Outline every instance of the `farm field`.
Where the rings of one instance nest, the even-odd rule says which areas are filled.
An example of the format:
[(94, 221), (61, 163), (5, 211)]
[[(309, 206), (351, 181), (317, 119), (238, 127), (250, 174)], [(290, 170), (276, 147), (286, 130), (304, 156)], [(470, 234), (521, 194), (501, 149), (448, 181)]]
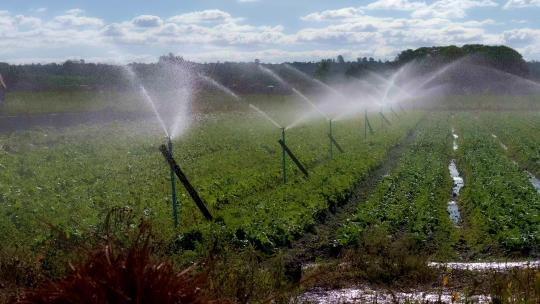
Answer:
[[(295, 170), (293, 162), (288, 162), (289, 182), (283, 186), (281, 174), (281, 155), (277, 143), (280, 133), (253, 114), (229, 113), (204, 117), (199, 126), (175, 143), (177, 157), (216, 217), (221, 218), (229, 231), (256, 243), (261, 249), (270, 250), (275, 247), (289, 244), (291, 240), (316, 223), (318, 217), (324, 216), (329, 204), (340, 204), (345, 200), (355, 181), (364, 177), (383, 160), (387, 150), (405, 136), (421, 117), (421, 113), (409, 113), (390, 127), (364, 141), (363, 120), (335, 122), (334, 132), (344, 149), (355, 153), (336, 154), (334, 161), (328, 161), (328, 142), (325, 123), (314, 123), (291, 130), (287, 135), (288, 144), (310, 171), (311, 177), (307, 180)], [(25, 131), (1, 136), (2, 156), (2, 228), (14, 234), (3, 234), (6, 241), (16, 239), (22, 244), (37, 246), (46, 241), (47, 235), (44, 223), (58, 226), (74, 237), (80, 237), (95, 228), (111, 207), (127, 207), (151, 220), (164, 238), (172, 238), (175, 232), (172, 226), (168, 169), (157, 148), (162, 142), (151, 122), (142, 127), (134, 123), (129, 125), (81, 126), (57, 131), (50, 129)], [(179, 194), (181, 206), (180, 227), (178, 232), (208, 233), (212, 228), (207, 225), (183, 190)]]
[[(215, 220), (211, 223), (205, 220), (185, 190), (177, 184), (180, 207), (179, 228), (173, 227), (169, 169), (158, 149), (165, 141), (156, 123), (150, 120), (72, 126), (58, 129), (45, 127), (0, 134), (0, 240), (3, 244), (0, 255), (25, 260), (19, 271), (25, 271), (25, 267), (43, 270), (51, 277), (62, 276), (66, 259), (73, 258), (69, 244), (81, 244), (103, 230), (112, 209), (128, 212), (132, 230), (140, 217), (150, 223), (166, 254), (182, 266), (203, 259), (217, 243), (240, 251), (251, 248), (268, 260), (299, 245), (298, 241), (307, 233), (314, 233), (344, 206), (354, 206), (353, 210), (332, 234), (335, 241), (322, 247), (333, 246), (341, 251), (369, 246), (370, 236), (384, 235), (396, 241), (406, 239), (406, 250), (418, 253), (432, 261), (527, 260), (538, 258), (540, 239), (540, 194), (531, 183), (527, 171), (538, 176), (538, 153), (540, 146), (535, 128), (540, 127), (540, 114), (523, 111), (430, 111), (410, 110), (384, 113), (388, 123), (376, 112), (369, 112), (368, 118), (375, 132), (365, 131), (364, 115), (333, 122), (333, 135), (345, 152), (341, 154), (335, 146), (331, 160), (329, 156), (328, 122), (318, 118), (286, 131), (287, 144), (309, 171), (309, 178), (305, 178), (289, 158), (287, 162), (288, 182), (283, 184), (280, 146), (281, 132), (255, 112), (227, 111), (200, 114), (190, 129), (173, 142), (174, 156), (207, 205)], [(374, 171), (388, 161), (389, 151), (399, 146), (401, 152), (395, 166), (366, 193), (366, 200), (354, 199), (358, 184), (371, 178)], [(259, 104), (274, 117), (286, 122), (293, 114), (282, 106), (287, 99), (272, 100), (274, 108), (260, 96)], [(448, 167), (453, 159), (465, 184), (458, 197), (452, 197), (453, 182)], [(448, 213), (449, 200), (456, 200), (460, 216), (459, 223), (453, 222)], [(58, 232), (66, 239), (58, 242)]]
[(273, 1), (251, 0), (219, 1), (51, 1), (35, 0), (0, 3), (0, 300), (0, 304), (117, 304), (148, 303), (171, 304), (324, 304), (343, 303), (416, 304), (540, 304), (540, 18), (540, 0), (479, 1), (475, 0), (390, 1)]

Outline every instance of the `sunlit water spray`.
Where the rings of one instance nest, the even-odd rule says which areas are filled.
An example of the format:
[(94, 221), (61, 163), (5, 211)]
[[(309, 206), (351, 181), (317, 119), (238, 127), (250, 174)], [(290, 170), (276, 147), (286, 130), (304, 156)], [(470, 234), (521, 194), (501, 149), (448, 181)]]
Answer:
[(249, 104), (249, 107), (256, 111), (257, 112), (262, 116), (265, 118), (275, 126), (280, 129), (282, 129), (284, 128), (271, 117), (265, 112), (260, 109), (254, 105), (253, 104)]
[(523, 85), (525, 85), (530, 88), (534, 88), (535, 90), (540, 91), (540, 83), (538, 83), (532, 80), (521, 77), (517, 75), (513, 74), (493, 68), (484, 66), (475, 65), (476, 70), (477, 69), (486, 71), (486, 73), (495, 74), (499, 76), (504, 76), (506, 79), (521, 83)]
[(333, 93), (341, 98), (345, 98), (345, 96), (340, 92), (331, 86), (315, 78), (311, 77), (305, 73), (288, 64), (284, 64), (285, 67), (289, 70), (293, 72), (297, 75), (298, 75), (307, 80), (315, 83)]
[(397, 89), (401, 94), (405, 95), (406, 98), (411, 98), (414, 96), (412, 95), (400, 86), (393, 81), (389, 80), (374, 72), (372, 72), (368, 70), (368, 75), (376, 79), (377, 81), (382, 82), (388, 86), (389, 87), (393, 87)]
[(150, 106), (159, 124), (168, 139), (170, 136), (168, 129), (165, 123), (158, 110), (154, 101), (148, 93), (145, 87), (141, 84), (136, 75), (133, 71), (129, 66), (125, 66), (125, 70), (129, 78), (132, 83), (136, 83), (146, 103), (146, 104)]
[[(278, 75), (271, 70), (259, 64), (259, 68), (277, 81), (284, 86), (291, 89), (294, 93), (311, 106), (315, 110), (325, 118), (329, 119), (327, 115), (314, 103), (307, 97), (296, 89), (290, 85)], [(309, 115), (302, 115), (302, 116), (285, 128), (286, 130), (298, 125), (301, 122), (305, 120)]]
[(290, 85), (278, 75), (274, 72), (271, 70), (267, 68), (262, 65), (258, 65), (259, 69), (265, 73), (270, 76), (275, 80), (279, 82), (282, 86), (286, 87), (290, 87)]
[(158, 121), (166, 136), (166, 137), (170, 138), (170, 135), (166, 125), (164, 121), (159, 113), (153, 100), (149, 94), (148, 93), (144, 86), (140, 85), (139, 88), (145, 100), (150, 106)]
[[(225, 86), (210, 77), (203, 75), (199, 74), (198, 76), (204, 80), (218, 89), (232, 97), (237, 101), (244, 101), (243, 99), (231, 90)], [(255, 111), (270, 122), (275, 126), (280, 129), (284, 129), (281, 125), (274, 120), (270, 115), (256, 106), (252, 104), (248, 104), (249, 108), (250, 108)]]
[(213, 78), (200, 74), (198, 74), (199, 77), (216, 88), (220, 90), (233, 98), (238, 101), (242, 100), (241, 99), (238, 95), (228, 88), (215, 80)]

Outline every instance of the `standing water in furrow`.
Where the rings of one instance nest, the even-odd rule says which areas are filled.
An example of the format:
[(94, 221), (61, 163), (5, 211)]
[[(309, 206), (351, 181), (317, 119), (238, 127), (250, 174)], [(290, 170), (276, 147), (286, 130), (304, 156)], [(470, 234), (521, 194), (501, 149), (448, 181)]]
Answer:
[(457, 202), (457, 199), (459, 195), (460, 190), (464, 187), (464, 179), (460, 176), (455, 160), (451, 160), (449, 167), (450, 176), (452, 177), (453, 181), (452, 195), (452, 199), (448, 203), (447, 209), (449, 214), (450, 218), (455, 225), (459, 225), (461, 218)]
[[(452, 196), (451, 200), (447, 203), (447, 209), (450, 219), (457, 227), (461, 221), (461, 217), (458, 206), (458, 198), (460, 190), (464, 187), (464, 181), (462, 177), (461, 177), (457, 168), (456, 162), (453, 158), (448, 166), (450, 174), (453, 181)], [(455, 152), (458, 148), (457, 140), (458, 136), (455, 132), (455, 128), (452, 128), (453, 145), (453, 149)]]
[(455, 152), (458, 148), (458, 146), (457, 142), (458, 136), (455, 132), (455, 130), (456, 129), (452, 128), (453, 145), (453, 149)]

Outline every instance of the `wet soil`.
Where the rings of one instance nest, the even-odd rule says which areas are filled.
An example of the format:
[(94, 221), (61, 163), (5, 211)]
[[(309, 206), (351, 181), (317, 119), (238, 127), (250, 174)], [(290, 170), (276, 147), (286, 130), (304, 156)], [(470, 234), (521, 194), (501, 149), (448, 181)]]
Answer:
[(359, 203), (366, 201), (369, 196), (375, 189), (377, 184), (394, 169), (399, 162), (401, 156), (410, 144), (414, 141), (418, 124), (423, 120), (421, 119), (409, 132), (403, 140), (390, 149), (384, 161), (377, 167), (369, 173), (368, 177), (358, 183), (346, 203), (338, 207), (330, 213), (322, 223), (314, 227), (311, 232), (306, 233), (303, 237), (293, 243), (291, 247), (285, 251), (285, 255), (290, 263), (294, 264), (293, 267), (300, 271), (302, 266), (314, 261), (319, 258), (325, 258), (334, 257), (339, 253), (341, 249), (335, 240), (337, 231), (357, 210)]
[(151, 113), (137, 112), (120, 112), (106, 109), (104, 110), (89, 112), (67, 112), (55, 113), (33, 114), (20, 114), (12, 115), (0, 113), (0, 133), (8, 133), (26, 130), (38, 127), (43, 127), (64, 128), (84, 124), (101, 124), (116, 121), (134, 121), (149, 118)]

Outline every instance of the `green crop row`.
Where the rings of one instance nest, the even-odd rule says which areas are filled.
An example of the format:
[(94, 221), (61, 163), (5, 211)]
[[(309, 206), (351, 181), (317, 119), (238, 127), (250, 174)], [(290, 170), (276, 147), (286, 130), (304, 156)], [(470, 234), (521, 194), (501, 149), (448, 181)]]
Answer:
[[(529, 182), (526, 174), (509, 158), (500, 144), (492, 135), (492, 130), (478, 115), (460, 114), (456, 118), (460, 135), (459, 163), (464, 173), (465, 187), (460, 198), (462, 209), (466, 220), (464, 228), (467, 242), (473, 251), (492, 255), (498, 249), (506, 254), (515, 252), (522, 253), (534, 252), (540, 243), (540, 196)], [(498, 123), (504, 126), (508, 123), (503, 121)]]
[(530, 113), (526, 113), (496, 114), (492, 113), (480, 115), (482, 122), (488, 126), (492, 134), (496, 135), (507, 148), (506, 152), (522, 166), (537, 176), (540, 176), (540, 116), (537, 111)]
[[(342, 203), (356, 182), (383, 161), (388, 150), (402, 139), (421, 117), (418, 113), (404, 114), (384, 130), (376, 129), (375, 135), (363, 140), (363, 119), (334, 122), (334, 135), (346, 151), (343, 155), (335, 151), (335, 160), (328, 160), (327, 122), (321, 121), (311, 122), (288, 131), (287, 143), (309, 170), (311, 175), (307, 181), (288, 160), (289, 183), (283, 186), (281, 178), (281, 151), (277, 142), (281, 135), (280, 131), (255, 115), (243, 113), (223, 113), (215, 115), (206, 115), (195, 126), (174, 142), (174, 155), (217, 219), (228, 230), (265, 248), (284, 245), (310, 227), (328, 208), (328, 204)], [(50, 225), (65, 231), (71, 237), (82, 238), (103, 222), (106, 213), (113, 207), (130, 207), (136, 215), (151, 220), (164, 239), (171, 238), (179, 232), (209, 235), (211, 230), (179, 183), (180, 215), (180, 229), (172, 229), (169, 170), (157, 148), (164, 141), (156, 126), (150, 123), (139, 122), (125, 125), (84, 126), (61, 130), (46, 129), (20, 132), (0, 136), (0, 230), (4, 232), (0, 237), (2, 244), (40, 249), (50, 237)]]
[(456, 240), (456, 231), (447, 214), (447, 203), (450, 198), (452, 183), (449, 175), (448, 166), (450, 158), (450, 129), (443, 115), (432, 115), (421, 123), (416, 132), (416, 137), (401, 157), (397, 166), (377, 187), (365, 202), (361, 202), (354, 217), (340, 230), (340, 241), (346, 245), (356, 244), (363, 232), (376, 227), (383, 230), (388, 235), (406, 234), (414, 239), (419, 247), (433, 253), (448, 249)]

